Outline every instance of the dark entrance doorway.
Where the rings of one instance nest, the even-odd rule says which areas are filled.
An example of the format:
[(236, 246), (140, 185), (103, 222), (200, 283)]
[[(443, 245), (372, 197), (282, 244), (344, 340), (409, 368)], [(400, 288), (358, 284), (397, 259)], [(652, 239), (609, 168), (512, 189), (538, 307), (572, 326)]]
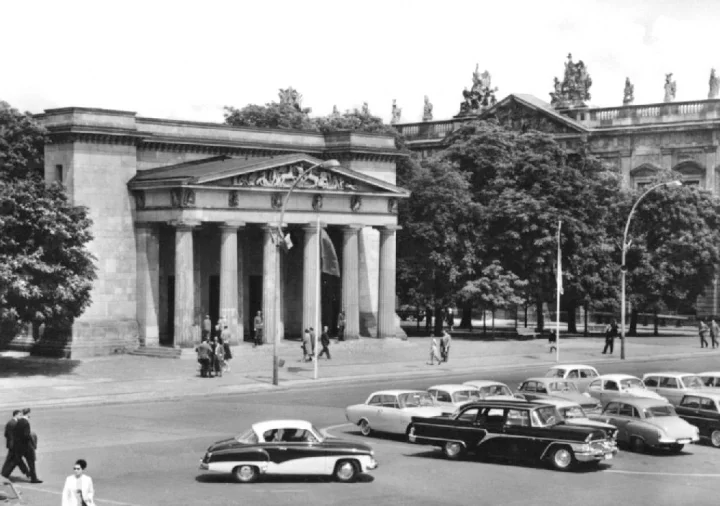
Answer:
[(220, 279), (218, 275), (214, 275), (209, 277), (209, 313), (211, 320), (213, 323), (213, 330), (215, 324), (219, 321), (220, 313), (219, 315)]
[(326, 273), (322, 273), (321, 278), (321, 326), (328, 326), (330, 336), (337, 336), (337, 321), (339, 313), (341, 309), (341, 287), (340, 278)]
[(251, 331), (245, 336), (245, 340), (253, 341), (254, 337), (254, 319), (257, 314), (257, 312), (262, 310), (263, 298), (263, 280), (262, 276), (249, 276), (249, 307), (248, 305), (249, 315), (248, 327)]
[(173, 346), (174, 340), (174, 316), (175, 294), (175, 276), (168, 276), (167, 297), (167, 320), (166, 325), (167, 331), (164, 336), (160, 335), (159, 344), (162, 346)]

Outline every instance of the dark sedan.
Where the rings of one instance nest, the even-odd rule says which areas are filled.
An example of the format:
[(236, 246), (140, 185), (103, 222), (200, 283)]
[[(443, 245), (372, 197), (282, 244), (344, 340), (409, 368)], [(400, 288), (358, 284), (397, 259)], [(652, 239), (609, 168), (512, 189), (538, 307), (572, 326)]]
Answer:
[(720, 447), (720, 394), (698, 392), (686, 395), (682, 398), (676, 410), (678, 416), (699, 429), (699, 434), (701, 439), (708, 441), (716, 448)]

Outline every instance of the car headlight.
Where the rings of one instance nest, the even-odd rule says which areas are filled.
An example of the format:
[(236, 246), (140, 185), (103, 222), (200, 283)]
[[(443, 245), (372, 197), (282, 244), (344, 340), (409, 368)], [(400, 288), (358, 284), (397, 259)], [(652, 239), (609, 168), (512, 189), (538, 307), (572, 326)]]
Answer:
[(591, 397), (591, 395), (587, 392), (583, 392), (585, 393), (581, 394), (587, 397)]

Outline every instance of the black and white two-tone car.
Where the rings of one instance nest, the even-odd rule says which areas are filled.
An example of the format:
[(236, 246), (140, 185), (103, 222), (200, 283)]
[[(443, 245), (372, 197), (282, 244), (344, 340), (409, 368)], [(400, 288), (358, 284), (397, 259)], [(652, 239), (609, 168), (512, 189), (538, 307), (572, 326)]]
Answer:
[(353, 481), (359, 474), (375, 469), (377, 465), (372, 448), (368, 445), (325, 436), (309, 422), (300, 420), (273, 420), (256, 423), (239, 436), (217, 442), (209, 447), (200, 464), (200, 469), (204, 471), (232, 474), (237, 481), (244, 483), (256, 481), (260, 475), (321, 475), (334, 476), (338, 481), (347, 482)]

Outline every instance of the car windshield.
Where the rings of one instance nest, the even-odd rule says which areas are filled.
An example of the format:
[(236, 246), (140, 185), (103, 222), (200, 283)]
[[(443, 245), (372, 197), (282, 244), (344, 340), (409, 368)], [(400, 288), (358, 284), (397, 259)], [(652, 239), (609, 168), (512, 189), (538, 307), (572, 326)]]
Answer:
[(532, 411), (531, 417), (533, 426), (541, 427), (554, 425), (563, 420), (562, 416), (554, 406), (547, 406), (538, 408)]
[(410, 408), (428, 406), (434, 406), (436, 405), (432, 397), (426, 392), (414, 392), (412, 393), (407, 393), (399, 395), (399, 403), (401, 408)]
[(564, 418), (568, 419), (575, 418), (586, 418), (587, 416), (579, 405), (577, 406), (572, 406), (564, 408), (559, 409)]
[(645, 419), (646, 418), (662, 417), (671, 416), (675, 416), (676, 414), (675, 410), (671, 405), (667, 404), (668, 405), (661, 405), (653, 406), (643, 409)]
[(549, 390), (556, 392), (578, 392), (577, 387), (573, 383), (562, 381), (564, 382), (554, 382), (549, 385)]
[(253, 429), (249, 429), (235, 438), (239, 443), (245, 443), (252, 444), (258, 442), (258, 438)]
[(704, 388), (704, 385), (702, 381), (698, 376), (691, 375), (681, 377), (683, 383), (685, 387), (691, 389)]
[(546, 373), (545, 377), (564, 378), (565, 370), (561, 369), (557, 369), (553, 368), (555, 369), (551, 369)]
[(458, 391), (452, 394), (452, 398), (453, 402), (457, 403), (462, 402), (466, 402), (479, 399), (480, 396), (478, 390), (473, 389)]
[(512, 392), (507, 386), (503, 385), (491, 385), (483, 387), (479, 389), (480, 396), (512, 396)]
[(627, 378), (620, 381), (621, 388), (625, 389), (636, 388), (645, 388), (643, 382), (640, 380), (636, 378)]

